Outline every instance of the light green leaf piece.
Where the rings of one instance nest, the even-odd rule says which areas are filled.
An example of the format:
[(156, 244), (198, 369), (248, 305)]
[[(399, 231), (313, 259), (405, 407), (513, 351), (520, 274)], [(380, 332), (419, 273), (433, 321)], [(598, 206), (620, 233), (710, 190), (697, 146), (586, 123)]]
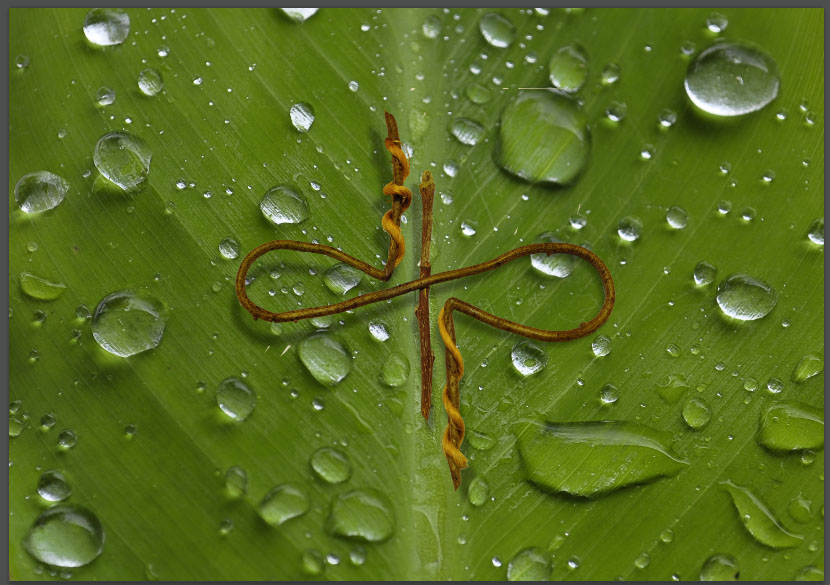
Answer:
[(532, 423), (531, 429), (524, 429), (519, 438), (519, 450), (530, 481), (547, 490), (585, 497), (598, 496), (629, 485), (644, 483), (661, 477), (674, 475), (689, 463), (671, 452), (672, 435), (637, 423), (624, 421), (598, 421), (580, 423)]
[(824, 419), (822, 410), (803, 403), (792, 401), (785, 402), (773, 402), (762, 411), (757, 439), (759, 444), (773, 451), (785, 452), (821, 448), (824, 443)]
[(746, 487), (735, 484), (730, 479), (719, 483), (729, 494), (738, 513), (739, 518), (746, 529), (756, 541), (765, 546), (776, 549), (794, 548), (800, 545), (804, 537), (790, 532), (784, 528), (780, 522), (763, 502)]

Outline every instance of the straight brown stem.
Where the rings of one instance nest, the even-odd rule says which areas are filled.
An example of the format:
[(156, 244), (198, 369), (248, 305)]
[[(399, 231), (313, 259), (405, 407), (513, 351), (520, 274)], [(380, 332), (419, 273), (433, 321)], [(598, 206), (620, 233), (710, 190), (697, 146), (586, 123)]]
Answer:
[[(435, 359), (431, 349), (429, 299), (429, 288), (424, 288), (419, 291), (418, 306), (415, 311), (419, 327), (421, 360), (421, 412), (425, 420), (428, 420), (431, 408), (433, 363)], [(425, 278), (431, 275), (430, 252), (433, 217), (434, 184), (430, 171), (423, 172), (420, 190), (422, 201), (422, 216), (420, 278)]]

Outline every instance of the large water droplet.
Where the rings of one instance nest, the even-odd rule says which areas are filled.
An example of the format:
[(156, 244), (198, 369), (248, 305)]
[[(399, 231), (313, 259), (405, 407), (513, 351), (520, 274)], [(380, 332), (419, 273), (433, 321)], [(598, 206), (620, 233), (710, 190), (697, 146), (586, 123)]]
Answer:
[(276, 225), (285, 224), (296, 224), (305, 221), (309, 216), (309, 209), (305, 197), (288, 186), (280, 185), (267, 190), (260, 204), (260, 210), (267, 219)]
[(349, 291), (359, 285), (363, 277), (363, 272), (353, 266), (343, 263), (337, 263), (328, 268), (324, 275), (324, 283), (333, 293), (344, 295)]
[(541, 347), (534, 343), (529, 341), (524, 340), (516, 343), (511, 350), (511, 358), (513, 366), (518, 373), (523, 376), (529, 376), (537, 373), (543, 370), (548, 362), (548, 355)]
[(348, 375), (353, 366), (353, 361), (349, 353), (341, 343), (326, 333), (314, 333), (299, 343), (298, 352), (301, 361), (312, 376), (319, 382), (327, 386), (335, 386)]
[(574, 43), (562, 47), (553, 54), (549, 62), (549, 76), (554, 87), (570, 93), (575, 92), (582, 88), (587, 78), (588, 70), (588, 55), (580, 45)]
[(542, 552), (539, 548), (534, 547), (524, 549), (518, 552), (508, 564), (507, 577), (508, 581), (534, 581), (541, 582), (549, 580), (551, 571), (549, 557)]
[(484, 127), (476, 121), (466, 118), (461, 117), (453, 120), (450, 126), (450, 132), (458, 141), (465, 145), (474, 146), (483, 138), (485, 131)]
[(291, 106), (289, 113), (292, 124), (299, 132), (308, 132), (315, 119), (315, 115), (312, 106), (304, 102), (300, 102)]
[(744, 274), (733, 274), (719, 284), (716, 300), (723, 313), (732, 318), (744, 321), (760, 319), (769, 314), (777, 303), (777, 295), (774, 289), (767, 283)]
[(220, 383), (216, 393), (216, 400), (219, 407), (225, 414), (233, 420), (239, 422), (243, 421), (249, 417), (255, 408), (257, 400), (255, 392), (250, 388), (241, 380), (237, 378), (227, 378)]
[(674, 455), (669, 446), (673, 435), (632, 422), (620, 421), (596, 421), (569, 423), (527, 423), (518, 436), (520, 453), (530, 481), (547, 490), (587, 497), (597, 496), (629, 485), (641, 483), (676, 473), (688, 463)]
[(24, 272), (20, 274), (20, 284), (23, 292), (32, 298), (39, 300), (49, 301), (57, 299), (65, 292), (67, 287), (64, 283), (52, 281), (28, 272)]
[(516, 28), (510, 20), (498, 13), (485, 13), (481, 18), (479, 22), (479, 28), (486, 41), (491, 45), (498, 48), (505, 48), (511, 45), (514, 41), (516, 37)]
[(38, 494), (47, 502), (56, 502), (64, 500), (70, 497), (71, 493), (71, 488), (65, 477), (60, 471), (54, 470), (50, 470), (45, 472), (40, 476), (37, 487)]
[(722, 42), (707, 48), (690, 64), (684, 83), (687, 95), (695, 105), (705, 112), (718, 116), (738, 116), (759, 110), (772, 101), (778, 94), (779, 82), (777, 67), (772, 58), (760, 49), (746, 44), (727, 42)]
[[(553, 254), (539, 253), (530, 255), (531, 266), (539, 272), (546, 275), (561, 278), (567, 278), (572, 272), (576, 263), (576, 258), (568, 254)], [(539, 235), (536, 240), (542, 243), (563, 243), (563, 240), (557, 238), (553, 232), (546, 232)]]
[(739, 517), (747, 531), (761, 544), (776, 549), (797, 547), (804, 537), (789, 532), (781, 524), (764, 503), (747, 488), (727, 480), (720, 483), (731, 496)]
[(587, 125), (587, 118), (574, 100), (562, 94), (551, 91), (526, 91), (520, 93), (502, 112), (499, 134), (500, 143), (495, 156), (497, 163), (507, 172), (533, 183), (567, 184), (574, 180), (587, 163), (590, 151), (590, 132)]
[(823, 446), (824, 440), (824, 423), (822, 410), (800, 402), (792, 401), (788, 402), (775, 402), (765, 408), (761, 413), (760, 424), (757, 440), (759, 444), (773, 451), (783, 452), (810, 449), (817, 449)]
[(348, 480), (351, 475), (351, 464), (346, 454), (336, 449), (329, 447), (323, 447), (313, 453), (310, 460), (311, 467), (320, 478), (329, 483), (340, 483)]
[(88, 41), (95, 45), (102, 46), (109, 46), (121, 44), (125, 41), (130, 31), (130, 19), (127, 13), (120, 9), (104, 8), (92, 8), (86, 15), (83, 26), (83, 31)]
[(25, 175), (19, 179), (15, 186), (14, 191), (15, 202), (24, 213), (39, 213), (57, 207), (64, 199), (69, 189), (69, 184), (64, 178), (47, 171), (36, 171)]
[(54, 567), (67, 568), (81, 567), (94, 561), (102, 552), (105, 539), (104, 530), (95, 514), (83, 507), (72, 505), (58, 505), (42, 512), (33, 523), (23, 540), (23, 545), (27, 552), (38, 561)]
[(138, 86), (140, 90), (144, 95), (152, 97), (157, 95), (163, 90), (164, 86), (163, 78), (158, 70), (152, 68), (148, 68), (140, 71), (138, 78)]
[(128, 191), (135, 189), (146, 181), (149, 173), (152, 154), (146, 144), (140, 139), (128, 133), (119, 131), (106, 134), (99, 139), (94, 149), (93, 158), (95, 166), (102, 176), (122, 189)]
[(293, 484), (287, 483), (278, 486), (269, 491), (260, 502), (257, 511), (264, 521), (273, 526), (279, 526), (290, 519), (304, 515), (310, 508), (310, 502), (305, 492)]
[(810, 353), (803, 356), (796, 366), (792, 374), (792, 380), (797, 383), (801, 383), (823, 371), (823, 357), (818, 354)]
[(340, 494), (333, 499), (327, 523), (327, 530), (332, 535), (372, 542), (379, 542), (387, 540), (393, 533), (395, 524), (393, 507), (386, 496), (374, 489), (368, 488), (354, 490)]
[(707, 403), (702, 398), (693, 397), (686, 402), (682, 410), (682, 416), (687, 425), (694, 430), (699, 430), (706, 426), (711, 418), (711, 411)]
[(726, 554), (714, 554), (705, 561), (701, 569), (699, 577), (701, 581), (734, 581), (738, 580), (740, 570), (738, 562), (732, 555)]
[(128, 357), (157, 347), (161, 342), (165, 327), (166, 318), (163, 306), (158, 300), (148, 295), (140, 295), (131, 291), (118, 291), (105, 296), (99, 303), (94, 312), (92, 324), (93, 337), (102, 348), (115, 355), (122, 357)]

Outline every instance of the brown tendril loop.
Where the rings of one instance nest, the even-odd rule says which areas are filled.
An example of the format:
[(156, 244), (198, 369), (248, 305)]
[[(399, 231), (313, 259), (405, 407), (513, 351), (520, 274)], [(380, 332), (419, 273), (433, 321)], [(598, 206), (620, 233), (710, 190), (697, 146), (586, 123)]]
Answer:
[[(396, 254), (393, 260), (392, 269), (396, 268), (403, 259), (405, 251), (405, 243), (400, 227), (400, 217), (411, 204), (412, 194), (410, 190), (403, 185), (396, 182), (397, 178), (385, 185), (383, 189), (384, 194), (400, 201), (400, 207), (391, 209), (385, 213), (382, 219), (382, 229), (389, 234)], [(386, 138), (385, 143), (386, 147), (400, 166), (401, 170), (400, 183), (404, 181), (409, 174), (410, 170), (409, 162), (400, 145), (400, 141)]]

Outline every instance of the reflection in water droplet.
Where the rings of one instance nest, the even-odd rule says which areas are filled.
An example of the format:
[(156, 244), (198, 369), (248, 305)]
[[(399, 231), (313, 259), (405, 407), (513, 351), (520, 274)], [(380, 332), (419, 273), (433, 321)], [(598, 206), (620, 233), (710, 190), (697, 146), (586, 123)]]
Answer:
[(600, 76), (600, 80), (602, 84), (607, 86), (615, 83), (620, 79), (621, 69), (618, 64), (612, 62), (607, 64), (603, 69)]
[(93, 8), (86, 14), (83, 25), (83, 32), (88, 41), (97, 46), (109, 46), (121, 44), (125, 41), (130, 31), (130, 19), (128, 14), (122, 10), (109, 8)]
[(111, 132), (101, 137), (96, 144), (93, 155), (93, 160), (96, 168), (104, 178), (127, 192), (136, 189), (146, 181), (149, 173), (152, 154), (142, 139), (125, 132)]
[(733, 274), (719, 284), (716, 300), (723, 313), (732, 318), (744, 321), (760, 319), (769, 314), (777, 303), (777, 295), (774, 289), (765, 282), (744, 274)]
[(728, 20), (726, 16), (719, 13), (714, 12), (706, 19), (706, 27), (710, 32), (718, 34), (726, 30), (728, 24)]
[(311, 457), (310, 463), (312, 468), (320, 478), (329, 483), (341, 483), (349, 479), (351, 475), (351, 464), (346, 454), (336, 449), (329, 447), (323, 447), (314, 452)]
[(612, 404), (616, 402), (619, 397), (619, 393), (618, 389), (615, 385), (608, 383), (603, 386), (600, 392), (600, 398), (601, 404), (606, 405)]
[(524, 549), (518, 552), (508, 564), (507, 575), (507, 580), (512, 581), (546, 581), (550, 578), (551, 568), (549, 558), (539, 548), (533, 547)]
[(15, 202), (22, 211), (29, 214), (42, 212), (57, 207), (65, 198), (70, 186), (66, 180), (59, 176), (47, 171), (36, 171), (25, 175), (19, 179), (15, 186), (14, 191)]
[(367, 488), (354, 490), (337, 495), (332, 501), (331, 508), (326, 527), (328, 532), (332, 535), (371, 542), (379, 542), (387, 540), (393, 533), (395, 524), (393, 506), (386, 496), (374, 489)]
[(161, 342), (165, 327), (165, 318), (163, 306), (158, 300), (148, 295), (142, 295), (129, 291), (120, 291), (109, 294), (100, 301), (94, 312), (92, 326), (93, 337), (104, 350), (121, 357), (128, 357), (157, 347)]
[(20, 274), (20, 283), (22, 291), (30, 297), (38, 300), (49, 301), (59, 298), (66, 290), (66, 285), (61, 282), (55, 282), (28, 272), (24, 272)]
[(511, 45), (514, 41), (516, 37), (516, 29), (512, 22), (500, 14), (496, 13), (485, 13), (481, 18), (479, 22), (479, 28), (486, 41), (491, 45), (498, 48), (505, 48)]
[(738, 562), (732, 555), (726, 554), (714, 554), (705, 561), (701, 569), (699, 577), (701, 581), (733, 581), (738, 580), (740, 570)]
[(450, 126), (450, 132), (458, 141), (465, 145), (474, 146), (482, 139), (485, 133), (485, 129), (479, 122), (466, 118), (461, 117), (453, 120)]
[(301, 361), (312, 376), (320, 383), (327, 386), (335, 386), (348, 375), (353, 366), (353, 361), (350, 355), (341, 343), (326, 333), (314, 333), (299, 343), (298, 352)]
[(549, 74), (551, 82), (555, 88), (571, 93), (580, 90), (587, 79), (588, 71), (588, 56), (585, 50), (579, 45), (574, 43), (563, 46), (553, 54), (549, 62)]
[(543, 370), (548, 362), (548, 355), (541, 347), (530, 341), (524, 340), (516, 343), (511, 350), (511, 358), (513, 366), (518, 373), (523, 376), (529, 376), (537, 373)]
[(222, 412), (235, 421), (241, 422), (247, 419), (251, 414), (255, 408), (257, 400), (255, 392), (251, 389), (241, 380), (237, 378), (227, 378), (220, 383), (216, 393), (216, 400), (218, 405)]
[(104, 531), (96, 515), (84, 507), (72, 505), (60, 505), (49, 508), (40, 514), (29, 529), (23, 540), (23, 546), (34, 559), (52, 567), (69, 568), (85, 566), (95, 560), (102, 552), (105, 538)]
[(300, 102), (291, 106), (289, 113), (292, 124), (296, 130), (303, 133), (308, 132), (315, 119), (315, 115), (312, 106), (304, 102)]
[(275, 487), (266, 494), (258, 505), (258, 513), (267, 523), (273, 526), (279, 526), (291, 519), (306, 514), (310, 508), (310, 502), (305, 492), (293, 484), (287, 483)]
[(622, 121), (627, 116), (627, 106), (624, 102), (616, 101), (616, 100), (610, 102), (605, 111), (606, 118), (612, 122), (617, 123)]
[(392, 387), (401, 387), (406, 381), (410, 372), (410, 364), (408, 358), (401, 354), (392, 353), (385, 361), (381, 369), (381, 381), (386, 385)]
[(158, 70), (152, 68), (148, 68), (140, 71), (138, 78), (138, 86), (140, 90), (144, 95), (152, 97), (157, 95), (163, 90), (164, 86), (163, 78)]
[(658, 116), (658, 127), (665, 130), (673, 127), (677, 120), (677, 114), (672, 110), (668, 109), (664, 109)]
[(462, 234), (468, 237), (472, 236), (476, 234), (478, 225), (476, 221), (470, 220), (463, 220), (460, 226)]

